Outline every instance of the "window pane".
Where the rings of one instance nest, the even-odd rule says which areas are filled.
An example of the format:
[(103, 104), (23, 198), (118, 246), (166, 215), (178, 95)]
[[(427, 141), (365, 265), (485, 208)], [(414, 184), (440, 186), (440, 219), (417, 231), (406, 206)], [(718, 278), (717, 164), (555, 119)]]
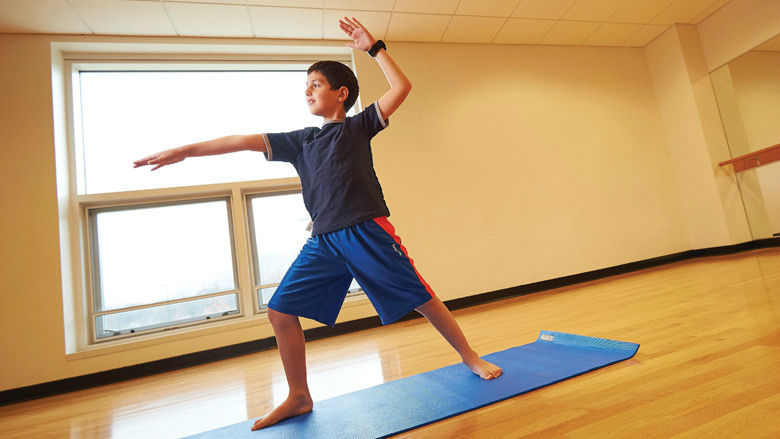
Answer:
[(97, 210), (90, 213), (95, 216), (97, 238), (97, 254), (99, 269), (95, 304), (96, 312), (190, 297), (235, 289), (234, 268), (227, 204), (226, 200), (122, 210)]
[(283, 195), (252, 197), (250, 206), (252, 210), (254, 242), (256, 246), (255, 277), (258, 286), (278, 283), (282, 278), (311, 234), (306, 228), (311, 219), (305, 207), (301, 193)]
[(188, 144), (230, 135), (288, 131), (321, 124), (322, 119), (309, 113), (304, 97), (306, 71), (243, 71), (201, 72), (193, 71), (163, 72), (85, 72), (80, 72), (81, 103), (82, 125), (84, 175), (78, 175), (80, 193), (97, 193), (298, 176), (291, 164), (267, 162), (262, 153), (247, 151), (215, 156), (193, 157), (150, 173), (150, 166), (134, 168), (132, 162), (160, 151)]
[(136, 310), (105, 315), (96, 317), (97, 338), (103, 338), (128, 333), (185, 323), (238, 313), (237, 294), (229, 294), (220, 296)]
[[(254, 261), (256, 286), (271, 286), (257, 290), (259, 307), (263, 310), (275, 291), (276, 287), (298, 255), (311, 234), (306, 228), (310, 220), (300, 193), (271, 196), (257, 196), (250, 198), (250, 204), (252, 215), (252, 229), (256, 260)], [(353, 279), (349, 287), (349, 293), (361, 291), (359, 284)]]
[(356, 280), (353, 278), (348, 290), (350, 293), (362, 291), (362, 290)]
[(268, 303), (273, 295), (277, 287), (275, 285), (274, 287), (259, 289), (258, 292), (258, 303), (260, 303), (260, 309), (266, 308)]

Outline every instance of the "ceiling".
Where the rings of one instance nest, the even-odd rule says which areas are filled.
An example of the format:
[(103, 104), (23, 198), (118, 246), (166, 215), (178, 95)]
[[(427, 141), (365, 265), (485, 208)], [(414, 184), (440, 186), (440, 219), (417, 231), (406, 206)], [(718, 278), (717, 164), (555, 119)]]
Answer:
[(674, 23), (697, 24), (732, 0), (287, 0), (0, 0), (0, 33), (38, 33), (106, 35), (229, 37), (346, 40), (346, 35), (338, 28), (338, 17), (356, 16), (377, 39), (394, 41), (604, 46), (643, 47)]
[(773, 38), (751, 50), (756, 51), (771, 51), (775, 52), (780, 51), (780, 35), (778, 35)]

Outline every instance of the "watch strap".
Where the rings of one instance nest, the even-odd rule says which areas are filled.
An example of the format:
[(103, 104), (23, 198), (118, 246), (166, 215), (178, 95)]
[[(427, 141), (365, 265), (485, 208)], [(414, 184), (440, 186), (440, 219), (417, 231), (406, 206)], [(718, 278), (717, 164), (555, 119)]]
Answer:
[(375, 57), (379, 50), (383, 48), (386, 50), (387, 48), (385, 44), (382, 40), (377, 40), (368, 51), (368, 53), (371, 57)]

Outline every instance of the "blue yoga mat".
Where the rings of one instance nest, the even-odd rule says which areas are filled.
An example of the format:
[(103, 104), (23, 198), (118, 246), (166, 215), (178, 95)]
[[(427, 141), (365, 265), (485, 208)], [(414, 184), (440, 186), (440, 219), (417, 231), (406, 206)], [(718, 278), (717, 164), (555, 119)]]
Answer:
[(462, 363), (449, 366), (324, 400), (315, 402), (313, 411), (281, 422), (257, 431), (251, 431), (251, 427), (258, 418), (191, 436), (190, 439), (223, 439), (254, 438), (299, 439), (384, 438), (482, 407), (631, 358), (638, 351), (639, 344), (550, 331), (542, 331), (535, 342), (486, 355), (482, 358), (502, 368), (504, 374), (492, 380), (484, 380), (474, 374)]

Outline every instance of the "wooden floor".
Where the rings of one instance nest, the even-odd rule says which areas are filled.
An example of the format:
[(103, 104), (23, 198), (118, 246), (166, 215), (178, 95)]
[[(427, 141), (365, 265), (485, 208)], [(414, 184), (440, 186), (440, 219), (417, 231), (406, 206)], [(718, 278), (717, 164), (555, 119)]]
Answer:
[[(398, 438), (780, 438), (780, 247), (729, 255), (696, 259), (569, 287), (469, 308), (454, 313), (473, 347), (482, 355), (535, 341), (541, 328), (641, 343), (635, 358), (517, 397), (403, 434)], [(261, 416), (286, 397), (286, 384), (277, 351), (273, 350), (93, 389), (0, 407), (0, 438), (176, 438)], [(456, 363), (460, 358), (423, 318), (307, 343), (310, 386), (315, 401)]]

